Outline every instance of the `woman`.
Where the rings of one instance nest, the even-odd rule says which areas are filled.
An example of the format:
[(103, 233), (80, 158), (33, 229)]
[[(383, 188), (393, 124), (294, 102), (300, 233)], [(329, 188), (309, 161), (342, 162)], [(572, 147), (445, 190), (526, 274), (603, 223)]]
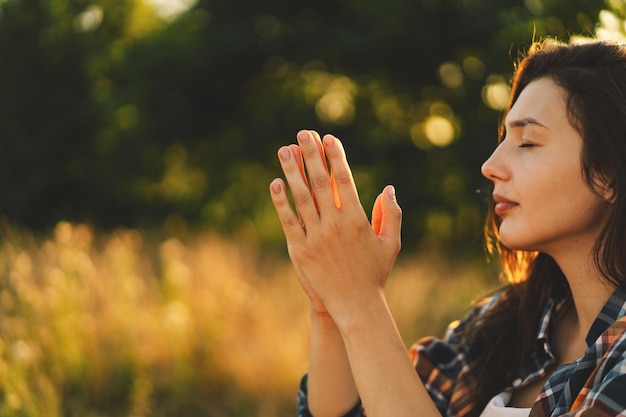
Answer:
[(400, 247), (401, 212), (391, 186), (386, 187), (374, 203), (371, 226), (361, 206), (341, 143), (330, 134), (321, 139), (314, 131), (299, 131), (297, 144), (280, 148), (279, 159), (295, 203), (295, 212), (288, 203), (286, 185), (280, 178), (271, 183), (270, 192), (288, 243), (288, 250), (303, 289), (310, 299), (312, 323), (310, 367), (299, 394), (299, 416), (407, 416), (584, 415), (603, 416), (626, 415), (626, 90), (626, 49), (616, 44), (597, 42), (569, 46), (552, 42), (536, 43), (516, 67), (510, 103), (502, 123), (498, 147), (482, 167), (482, 174), (494, 184), (487, 233), (490, 245), (499, 251), (506, 284), (492, 296), (478, 303), (467, 317), (451, 326), (444, 339), (424, 338), (414, 345), (408, 358), (382, 291)]

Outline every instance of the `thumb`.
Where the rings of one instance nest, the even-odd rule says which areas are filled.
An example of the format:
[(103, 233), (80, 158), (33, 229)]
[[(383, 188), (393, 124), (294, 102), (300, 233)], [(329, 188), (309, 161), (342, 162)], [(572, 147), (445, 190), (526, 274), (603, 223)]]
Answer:
[(396, 200), (395, 188), (391, 185), (388, 185), (383, 191), (380, 198), (381, 200), (381, 209), (382, 213), (379, 236), (382, 240), (390, 242), (397, 241), (399, 246), (401, 238), (402, 211)]

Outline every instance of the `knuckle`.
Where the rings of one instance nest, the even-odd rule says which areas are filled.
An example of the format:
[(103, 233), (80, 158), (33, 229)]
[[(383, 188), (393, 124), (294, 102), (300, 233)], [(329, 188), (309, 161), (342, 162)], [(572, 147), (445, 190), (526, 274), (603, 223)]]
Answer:
[(338, 218), (336, 217), (327, 218), (325, 231), (329, 237), (340, 236), (347, 232), (355, 235), (359, 235), (365, 232), (369, 232), (371, 228), (370, 223), (359, 216), (349, 215), (351, 216)]
[(352, 177), (349, 172), (345, 171), (339, 171), (334, 174), (335, 181), (339, 184), (342, 185), (348, 185), (352, 183)]
[(307, 192), (299, 192), (293, 194), (293, 199), (297, 206), (298, 205), (302, 205), (306, 204), (311, 201), (311, 195)]
[(315, 175), (310, 178), (310, 182), (312, 187), (319, 190), (327, 188), (329, 185), (328, 177), (320, 175)]
[(286, 229), (291, 230), (301, 226), (299, 221), (295, 218), (295, 217), (291, 216), (290, 217), (286, 217), (281, 220), (283, 224)]

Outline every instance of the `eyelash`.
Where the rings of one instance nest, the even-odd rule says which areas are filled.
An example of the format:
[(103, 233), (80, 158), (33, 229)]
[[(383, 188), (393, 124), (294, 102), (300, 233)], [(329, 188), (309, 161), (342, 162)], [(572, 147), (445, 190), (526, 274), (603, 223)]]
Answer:
[(536, 146), (535, 144), (529, 143), (523, 143), (518, 146), (520, 148), (531, 148)]

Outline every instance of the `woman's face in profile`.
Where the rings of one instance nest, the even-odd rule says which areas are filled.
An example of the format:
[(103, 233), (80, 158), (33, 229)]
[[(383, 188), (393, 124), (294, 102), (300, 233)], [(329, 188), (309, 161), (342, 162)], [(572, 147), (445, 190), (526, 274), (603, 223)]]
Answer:
[(482, 174), (494, 183), (495, 214), (500, 220), (499, 235), (503, 244), (511, 249), (541, 251), (556, 257), (564, 251), (590, 250), (607, 217), (609, 206), (606, 198), (591, 190), (584, 178), (581, 163), (582, 139), (579, 133), (570, 125), (566, 108), (567, 92), (548, 77), (544, 77), (531, 82), (521, 93), (507, 115), (505, 122), (505, 137), (482, 167)]

